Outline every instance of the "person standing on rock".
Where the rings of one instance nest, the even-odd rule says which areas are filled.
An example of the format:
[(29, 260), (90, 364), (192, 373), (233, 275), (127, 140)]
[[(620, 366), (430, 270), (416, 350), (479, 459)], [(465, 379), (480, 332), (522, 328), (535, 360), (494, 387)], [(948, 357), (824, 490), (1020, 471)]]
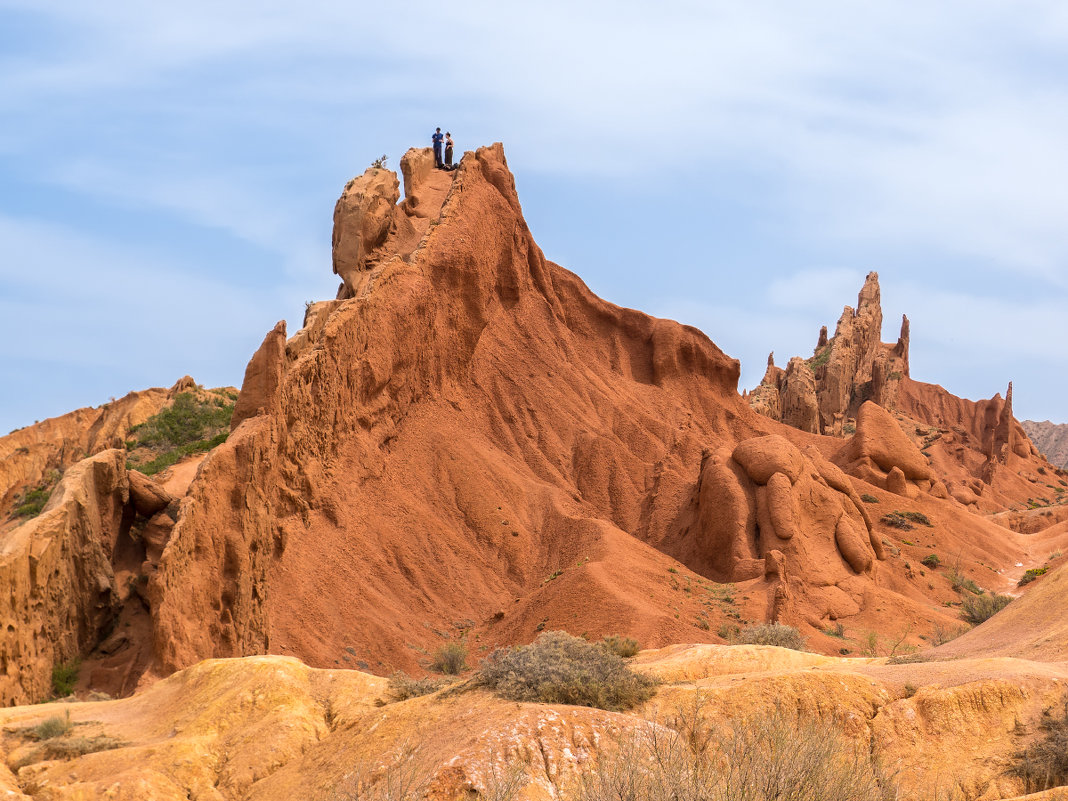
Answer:
[(447, 170), (453, 170), (453, 162), (454, 144), (450, 132), (446, 132), (445, 138), (444, 163)]
[(444, 138), (439, 127), (438, 127), (432, 136), (433, 148), (436, 169), (443, 167), (442, 154), (442, 143)]

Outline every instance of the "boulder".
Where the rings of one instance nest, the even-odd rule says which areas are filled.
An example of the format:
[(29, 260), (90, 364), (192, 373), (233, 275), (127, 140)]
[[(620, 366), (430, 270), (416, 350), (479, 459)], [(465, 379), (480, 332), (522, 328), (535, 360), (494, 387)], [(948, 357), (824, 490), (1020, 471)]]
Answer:
[(175, 499), (169, 492), (146, 475), (136, 470), (129, 470), (127, 475), (130, 489), (130, 501), (137, 513), (145, 517), (151, 517), (167, 507)]
[(792, 483), (797, 480), (803, 465), (803, 458), (799, 449), (779, 434), (747, 439), (737, 445), (732, 454), (732, 458), (741, 465), (750, 479), (760, 485), (766, 484), (774, 473), (784, 473)]
[(855, 474), (852, 468), (867, 459), (887, 473), (897, 466), (908, 480), (931, 480), (931, 473), (927, 461), (889, 413), (883, 408), (869, 401), (862, 405), (857, 416), (856, 433), (848, 440), (832, 460), (847, 472)]
[(332, 242), (333, 271), (342, 278), (343, 284), (338, 297), (354, 297), (358, 273), (370, 268), (379, 250), (385, 242), (391, 227), (399, 195), (399, 183), (395, 172), (384, 168), (369, 167), (363, 174), (349, 182), (335, 206)]

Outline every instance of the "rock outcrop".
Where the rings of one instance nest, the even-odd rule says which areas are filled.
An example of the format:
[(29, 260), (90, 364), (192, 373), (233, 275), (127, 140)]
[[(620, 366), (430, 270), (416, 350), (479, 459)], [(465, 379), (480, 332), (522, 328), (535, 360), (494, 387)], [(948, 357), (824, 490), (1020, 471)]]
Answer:
[(846, 476), (810, 445), (803, 451), (778, 434), (746, 439), (733, 447), (705, 453), (690, 522), (675, 545), (678, 555), (701, 572), (723, 582), (736, 582), (767, 577), (769, 619), (797, 622), (800, 615), (790, 608), (790, 598), (816, 598), (817, 616), (834, 618), (858, 611), (863, 602), (864, 584), (851, 579), (871, 573), (874, 562), (885, 555), (862, 502)]
[(5, 533), (0, 562), (0, 581), (5, 589), (0, 596), (0, 704), (33, 703), (50, 695), (52, 670), (56, 664), (76, 658), (93, 648), (116, 617), (119, 601), (112, 561), (129, 495), (124, 451), (111, 449), (77, 463), (67, 470), (41, 515)]
[[(822, 327), (814, 355), (801, 363), (808, 366), (811, 376), (799, 370), (776, 374), (769, 370), (760, 386), (747, 396), (756, 411), (803, 430), (837, 436), (844, 434), (844, 421), (855, 416), (864, 401), (872, 400), (889, 409), (896, 405), (897, 387), (901, 379), (909, 375), (909, 321), (903, 315), (900, 336), (894, 345), (881, 343), (882, 314), (878, 273), (870, 272), (860, 292), (856, 309), (845, 307), (832, 337), (828, 339), (826, 326)], [(804, 399), (805, 410), (802, 414), (794, 413), (787, 419), (786, 397)], [(814, 428), (811, 420), (813, 404), (818, 418)], [(811, 397), (810, 384), (814, 385), (814, 405)]]
[(1052, 464), (1062, 469), (1068, 469), (1068, 424), (1056, 424), (1047, 420), (1040, 422), (1025, 420), (1019, 422), (1030, 440), (1035, 446), (1048, 460)]

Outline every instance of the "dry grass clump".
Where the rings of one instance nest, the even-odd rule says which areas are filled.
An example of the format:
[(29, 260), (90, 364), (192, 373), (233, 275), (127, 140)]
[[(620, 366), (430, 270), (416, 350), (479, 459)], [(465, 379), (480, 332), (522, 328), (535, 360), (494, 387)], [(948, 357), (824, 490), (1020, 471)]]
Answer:
[(454, 640), (444, 644), (436, 651), (430, 666), (433, 671), (448, 675), (457, 675), (467, 669), (466, 659), (468, 652), (463, 642)]
[(497, 649), (483, 662), (478, 672), (478, 682), (508, 700), (588, 706), (614, 711), (624, 710), (648, 700), (655, 691), (656, 683), (654, 679), (631, 670), (622, 658), (605, 648), (561, 631), (544, 632), (531, 645)]
[(1011, 596), (992, 593), (975, 596), (971, 595), (962, 596), (961, 603), (961, 614), (965, 620), (975, 625), (982, 623), (1004, 608), (1013, 600)]
[(448, 680), (435, 679), (428, 677), (421, 679), (416, 679), (401, 671), (396, 671), (389, 677), (388, 684), (391, 701), (402, 701), (412, 698), (424, 696), (437, 691), (447, 684)]
[(772, 624), (757, 624), (744, 627), (733, 638), (733, 644), (746, 644), (771, 645), (800, 651), (804, 651), (806, 644), (797, 628), (777, 623)]
[(846, 739), (835, 725), (821, 721), (799, 721), (778, 711), (725, 725), (710, 720), (702, 712), (699, 698), (690, 708), (661, 724), (651, 723), (620, 739), (617, 747), (599, 761), (597, 769), (583, 773), (572, 796), (580, 801), (639, 801), (669, 799), (676, 801), (864, 801), (886, 801), (895, 797), (896, 789), (882, 775), (867, 749)]
[(622, 658), (629, 658), (635, 656), (640, 650), (638, 642), (632, 638), (627, 638), (620, 635), (610, 635), (605, 637), (601, 640), (600, 645), (610, 652)]
[(73, 725), (68, 711), (65, 717), (55, 716), (51, 716), (35, 726), (28, 729), (27, 732), (31, 737), (39, 741), (44, 741), (67, 734), (71, 730)]

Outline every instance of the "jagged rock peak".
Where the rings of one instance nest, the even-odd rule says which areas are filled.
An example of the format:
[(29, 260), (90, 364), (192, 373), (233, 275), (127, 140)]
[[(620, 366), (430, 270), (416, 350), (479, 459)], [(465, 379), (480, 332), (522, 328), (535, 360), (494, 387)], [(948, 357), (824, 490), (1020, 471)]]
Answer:
[[(826, 326), (821, 327), (815, 354), (805, 362), (809, 376), (796, 369), (777, 376), (766, 374), (759, 391), (749, 395), (750, 405), (762, 414), (815, 433), (842, 434), (844, 420), (855, 416), (861, 404), (870, 399), (888, 407), (894, 407), (899, 380), (908, 374), (908, 320), (903, 318), (901, 336), (893, 346), (880, 342), (882, 323), (881, 294), (877, 271), (868, 273), (858, 294), (856, 307), (845, 306), (836, 326), (834, 336), (829, 338)], [(810, 423), (808, 398), (810, 390), (815, 392), (816, 423)]]

